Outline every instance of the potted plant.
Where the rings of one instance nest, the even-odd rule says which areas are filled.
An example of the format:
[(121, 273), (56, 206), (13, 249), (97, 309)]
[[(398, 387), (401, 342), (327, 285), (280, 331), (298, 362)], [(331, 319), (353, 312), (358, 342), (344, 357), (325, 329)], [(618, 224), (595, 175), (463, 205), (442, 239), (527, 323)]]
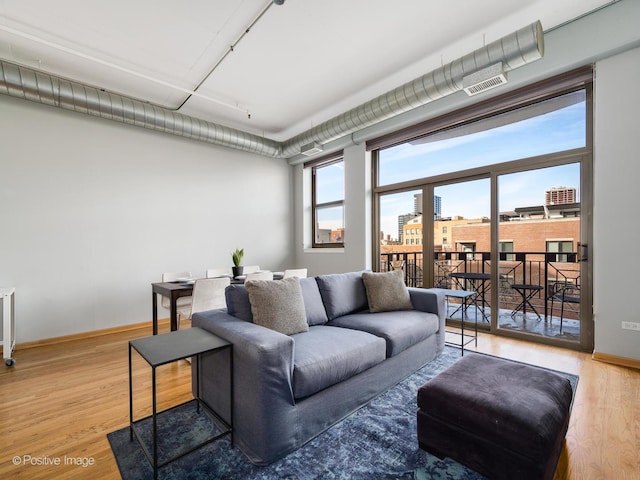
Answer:
[(232, 268), (234, 278), (242, 274), (243, 272), (242, 259), (244, 255), (244, 249), (237, 248), (232, 254), (233, 267)]

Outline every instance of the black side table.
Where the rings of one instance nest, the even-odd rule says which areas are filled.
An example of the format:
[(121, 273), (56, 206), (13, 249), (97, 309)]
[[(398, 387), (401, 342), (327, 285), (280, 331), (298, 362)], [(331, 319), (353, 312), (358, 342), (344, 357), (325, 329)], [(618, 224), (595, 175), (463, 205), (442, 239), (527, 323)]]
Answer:
[[(477, 292), (469, 290), (436, 289), (442, 291), (447, 299), (447, 318), (448, 316), (449, 298), (455, 298), (460, 299), (462, 303), (460, 305), (453, 313), (454, 313), (461, 309), (461, 332), (446, 330), (446, 333), (460, 336), (460, 343), (446, 341), (445, 343), (448, 345), (461, 348), (461, 356), (464, 356), (464, 346), (475, 340), (475, 345), (477, 348), (478, 328), (478, 305), (474, 302)], [(469, 301), (475, 304), (474, 334), (465, 334), (464, 323), (465, 313), (467, 316), (467, 320), (469, 317), (467, 312), (469, 305), (470, 307)]]
[[(129, 392), (130, 430), (131, 440), (135, 435), (154, 471), (154, 479), (158, 474), (158, 469), (204, 446), (229, 434), (233, 443), (232, 426), (221, 418), (205, 401), (200, 399), (200, 372), (199, 367), (202, 354), (228, 348), (230, 363), (230, 378), (233, 379), (233, 363), (232, 344), (201, 328), (195, 327), (177, 331), (129, 341)], [(196, 394), (195, 399), (182, 403), (162, 412), (166, 412), (191, 402), (197, 402), (198, 412), (202, 405), (215, 420), (216, 425), (221, 427), (219, 433), (172, 458), (158, 464), (158, 429), (157, 420), (158, 414), (156, 400), (157, 393), (156, 384), (156, 367), (192, 356), (198, 356), (198, 362), (194, 362), (196, 370), (195, 378), (196, 384), (195, 388)], [(134, 348), (152, 369), (152, 452), (148, 450), (135, 424), (150, 418), (149, 416), (134, 421), (133, 406), (132, 363), (132, 352)], [(233, 405), (233, 385), (230, 385), (230, 405)]]

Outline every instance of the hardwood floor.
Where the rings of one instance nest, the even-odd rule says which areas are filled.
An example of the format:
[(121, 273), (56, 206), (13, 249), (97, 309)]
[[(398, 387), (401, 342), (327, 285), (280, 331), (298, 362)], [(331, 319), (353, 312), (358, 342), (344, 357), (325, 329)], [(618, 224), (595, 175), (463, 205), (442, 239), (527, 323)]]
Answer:
[[(105, 434), (128, 425), (128, 340), (149, 335), (151, 326), (147, 328), (25, 349), (16, 349), (16, 367), (0, 369), (0, 479), (114, 479), (121, 478)], [(573, 373), (580, 376), (568, 434), (555, 479), (594, 479), (640, 480), (640, 371), (594, 361), (589, 354), (480, 334), (478, 351)], [(190, 364), (182, 361), (160, 368), (158, 375), (159, 409), (190, 399)], [(137, 415), (150, 414), (150, 368), (134, 353), (134, 383)], [(168, 329), (165, 323), (160, 331)]]

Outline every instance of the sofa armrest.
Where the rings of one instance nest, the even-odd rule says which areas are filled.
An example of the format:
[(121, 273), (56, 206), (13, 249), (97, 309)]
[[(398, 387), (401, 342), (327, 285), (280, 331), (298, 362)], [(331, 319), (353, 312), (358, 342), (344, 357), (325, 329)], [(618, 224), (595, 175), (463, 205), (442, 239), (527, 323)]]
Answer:
[[(282, 441), (277, 433), (288, 428), (294, 429), (297, 425), (295, 414), (295, 403), (293, 391), (293, 363), (294, 339), (270, 329), (234, 317), (222, 309), (193, 314), (192, 324), (211, 332), (233, 344), (233, 418), (234, 440), (241, 444), (247, 456), (259, 458), (264, 455), (259, 449), (270, 442)], [(199, 366), (201, 375), (201, 396), (215, 411), (228, 421), (232, 415), (229, 403), (229, 372), (228, 356), (204, 355)], [(284, 438), (294, 438), (293, 433), (287, 432)]]
[[(213, 310), (194, 314), (193, 319), (193, 325), (207, 330), (233, 344), (234, 381), (235, 393), (241, 396), (257, 394), (254, 390), (259, 389), (265, 394), (275, 391), (289, 394), (284, 397), (293, 404), (292, 376), (293, 372), (293, 352), (294, 342), (292, 338), (270, 329), (234, 317), (224, 311)], [(247, 386), (252, 392), (243, 392), (243, 385)]]
[(443, 292), (438, 289), (426, 289), (413, 287), (409, 287), (410, 298), (415, 309), (429, 313), (433, 313), (438, 316), (439, 324), (439, 332), (444, 338), (444, 333), (446, 314), (445, 296)]

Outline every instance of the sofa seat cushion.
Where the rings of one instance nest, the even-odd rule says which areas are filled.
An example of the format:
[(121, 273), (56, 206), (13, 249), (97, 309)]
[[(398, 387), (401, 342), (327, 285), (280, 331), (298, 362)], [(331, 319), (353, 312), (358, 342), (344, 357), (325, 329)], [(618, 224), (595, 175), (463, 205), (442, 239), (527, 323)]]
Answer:
[(294, 363), (293, 384), (294, 398), (299, 399), (304, 398), (353, 376), (385, 360), (385, 343), (383, 339), (362, 331), (320, 325), (310, 327), (309, 331), (290, 336), (294, 339)]
[(434, 334), (438, 331), (439, 324), (437, 315), (415, 310), (407, 311), (370, 313), (365, 312), (342, 316), (331, 321), (328, 325), (363, 331), (375, 335), (384, 339), (386, 343), (386, 354), (388, 358), (394, 356)]

